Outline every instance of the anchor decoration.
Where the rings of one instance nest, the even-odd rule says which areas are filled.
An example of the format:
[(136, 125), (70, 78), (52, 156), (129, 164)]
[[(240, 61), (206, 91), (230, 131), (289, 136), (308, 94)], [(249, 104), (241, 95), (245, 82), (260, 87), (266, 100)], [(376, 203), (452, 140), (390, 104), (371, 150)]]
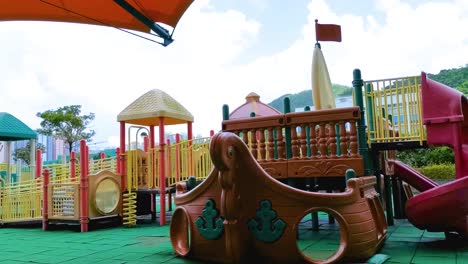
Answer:
[(273, 222), (273, 220), (277, 217), (277, 213), (272, 209), (271, 202), (268, 200), (264, 200), (260, 202), (260, 207), (256, 213), (256, 219), (250, 219), (248, 222), (248, 229), (252, 232), (256, 239), (267, 243), (271, 243), (277, 241), (282, 235), (286, 227), (286, 223), (282, 219), (278, 219)]
[(215, 202), (211, 199), (206, 201), (205, 207), (202, 211), (202, 216), (200, 216), (196, 219), (195, 223), (198, 230), (203, 237), (208, 240), (213, 240), (217, 239), (222, 235), (224, 228), (223, 223), (224, 219), (222, 217), (218, 217), (218, 211), (215, 207)]

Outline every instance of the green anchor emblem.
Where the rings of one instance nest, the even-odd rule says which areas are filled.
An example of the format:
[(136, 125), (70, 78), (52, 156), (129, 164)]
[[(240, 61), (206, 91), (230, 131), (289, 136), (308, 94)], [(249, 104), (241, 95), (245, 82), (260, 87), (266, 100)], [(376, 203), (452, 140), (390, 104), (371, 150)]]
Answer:
[(202, 217), (200, 216), (196, 219), (195, 223), (199, 232), (205, 239), (212, 240), (218, 239), (222, 233), (224, 228), (223, 223), (224, 219), (220, 217), (217, 218), (218, 214), (218, 210), (215, 208), (215, 204), (214, 200), (210, 199), (206, 201), (205, 207), (202, 211)]
[(269, 243), (274, 242), (280, 238), (285, 230), (286, 224), (282, 219), (277, 219), (273, 224), (273, 220), (277, 217), (277, 213), (272, 209), (271, 202), (268, 200), (264, 200), (260, 202), (260, 207), (256, 213), (256, 217), (259, 221), (252, 219), (249, 220), (248, 225), (249, 229), (258, 240)]

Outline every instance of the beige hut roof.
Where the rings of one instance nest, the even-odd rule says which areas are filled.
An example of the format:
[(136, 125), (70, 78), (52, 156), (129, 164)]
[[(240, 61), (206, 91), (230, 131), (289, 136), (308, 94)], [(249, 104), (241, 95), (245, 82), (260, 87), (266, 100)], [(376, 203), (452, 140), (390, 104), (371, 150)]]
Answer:
[(192, 114), (178, 102), (166, 93), (158, 89), (153, 89), (144, 94), (129, 105), (117, 116), (117, 121), (124, 121), (128, 123), (147, 126), (154, 125), (159, 125), (159, 117), (164, 117), (164, 125), (182, 124), (188, 122), (188, 121), (193, 122), (194, 119)]

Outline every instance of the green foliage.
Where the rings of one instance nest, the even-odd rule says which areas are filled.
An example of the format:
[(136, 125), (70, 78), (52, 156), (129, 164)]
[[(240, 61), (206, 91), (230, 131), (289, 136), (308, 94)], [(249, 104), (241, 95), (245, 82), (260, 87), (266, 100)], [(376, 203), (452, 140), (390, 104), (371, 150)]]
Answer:
[[(290, 97), (291, 109), (293, 112), (295, 108), (303, 108), (306, 106), (313, 106), (312, 91), (313, 90), (309, 89), (295, 94), (286, 94), (274, 100), (267, 105), (269, 105), (281, 112), (284, 112), (284, 106), (283, 102), (285, 97)], [(332, 90), (335, 97), (350, 96), (352, 95), (352, 88), (347, 86), (336, 84), (332, 84)]]
[(89, 140), (95, 135), (95, 131), (92, 130), (86, 131), (89, 124), (93, 121), (95, 117), (94, 113), (90, 113), (87, 115), (81, 115), (81, 105), (73, 105), (61, 107), (55, 110), (49, 110), (37, 113), (37, 116), (43, 119), (40, 124), (41, 128), (36, 131), (39, 133), (64, 140), (69, 146), (70, 153), (72, 150), (73, 143), (82, 139)]
[[(31, 149), (31, 145), (30, 140), (25, 147), (21, 148), (17, 148), (13, 154), (12, 154), (14, 161), (22, 160), (23, 161), (28, 165), (30, 165)], [(47, 150), (46, 149), (44, 145), (40, 143), (37, 143), (36, 145), (36, 149), (40, 149), (43, 153)]]
[(454, 154), (452, 149), (448, 147), (442, 146), (444, 147), (438, 147), (426, 149), (420, 149), (397, 151), (397, 158), (403, 162), (413, 167), (419, 168), (422, 167), (437, 164), (445, 164), (454, 163)]
[(463, 82), (460, 86), (456, 87), (457, 89), (458, 90), (464, 94), (464, 95), (468, 95), (468, 80), (467, 80)]
[(428, 74), (429, 78), (444, 84), (450, 87), (457, 88), (463, 84), (464, 82), (468, 81), (468, 64), (463, 67), (450, 69), (446, 69), (442, 70), (437, 74)]
[(432, 179), (439, 180), (451, 180), (455, 178), (455, 164), (435, 164), (427, 166), (426, 166), (419, 169), (420, 172), (424, 175)]

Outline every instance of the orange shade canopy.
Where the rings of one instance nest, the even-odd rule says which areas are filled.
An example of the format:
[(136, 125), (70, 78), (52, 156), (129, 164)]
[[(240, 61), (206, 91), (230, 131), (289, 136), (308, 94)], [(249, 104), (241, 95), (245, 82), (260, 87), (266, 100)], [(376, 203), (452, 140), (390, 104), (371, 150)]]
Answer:
[[(70, 22), (100, 25), (123, 28), (145, 32), (149, 32), (150, 28), (138, 20), (113, 0), (0, 0), (0, 21), (16, 21), (20, 20)], [(181, 17), (194, 0), (127, 0), (128, 4), (154, 22), (160, 22), (175, 27)]]

